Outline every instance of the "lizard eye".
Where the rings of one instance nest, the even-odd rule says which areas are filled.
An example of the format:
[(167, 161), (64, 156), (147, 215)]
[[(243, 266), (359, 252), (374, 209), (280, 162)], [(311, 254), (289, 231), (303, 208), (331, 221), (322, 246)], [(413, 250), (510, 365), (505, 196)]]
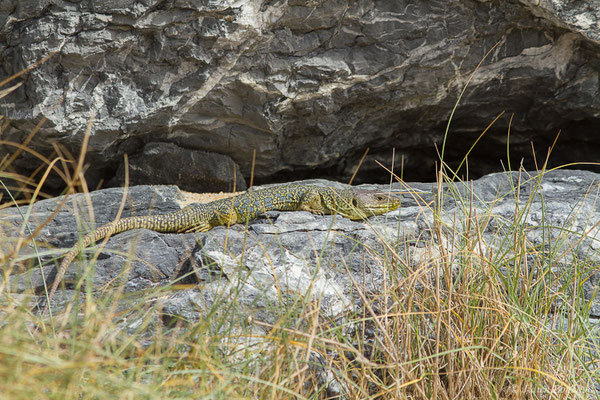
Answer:
[(377, 196), (377, 200), (381, 201), (384, 200), (383, 196), (379, 195)]
[(353, 207), (357, 207), (358, 205), (358, 203), (356, 199), (352, 199), (352, 200), (351, 202)]

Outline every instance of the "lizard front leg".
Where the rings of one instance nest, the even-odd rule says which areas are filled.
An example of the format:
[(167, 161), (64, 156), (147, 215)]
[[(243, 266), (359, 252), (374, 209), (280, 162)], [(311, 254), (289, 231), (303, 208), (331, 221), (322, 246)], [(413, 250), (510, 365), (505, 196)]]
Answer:
[(311, 190), (304, 194), (300, 203), (297, 210), (302, 211), (308, 211), (320, 215), (329, 214), (327, 207), (325, 207), (322, 197), (318, 192)]

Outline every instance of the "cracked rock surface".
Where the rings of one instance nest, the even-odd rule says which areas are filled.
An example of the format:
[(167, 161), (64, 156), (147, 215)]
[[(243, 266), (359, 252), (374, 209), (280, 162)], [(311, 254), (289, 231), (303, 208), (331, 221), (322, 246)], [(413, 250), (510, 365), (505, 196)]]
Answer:
[[(95, 291), (123, 283), (124, 292), (135, 292), (176, 283), (199, 285), (167, 300), (190, 302), (171, 306), (192, 320), (200, 318), (197, 308), (206, 309), (219, 298), (233, 298), (243, 314), (272, 322), (278, 318), (273, 308), (290, 306), (299, 295), (318, 300), (323, 313), (333, 318), (360, 306), (362, 301), (356, 294), (356, 284), (366, 293), (376, 295), (384, 285), (391, 285), (389, 265), (394, 265), (391, 248), (402, 258), (418, 264), (419, 257), (427, 256), (422, 248), (433, 245), (451, 254), (458, 252), (457, 236), (467, 224), (478, 224), (483, 235), (477, 248), (485, 253), (507, 251), (505, 239), (515, 234), (513, 226), (516, 220), (523, 227), (530, 246), (554, 261), (549, 265), (502, 264), (505, 275), (518, 274), (525, 268), (528, 274), (541, 274), (547, 267), (554, 283), (567, 281), (575, 263), (587, 263), (581, 294), (590, 304), (590, 318), (600, 318), (600, 300), (597, 296), (600, 276), (595, 266), (599, 263), (600, 210), (597, 199), (600, 176), (590, 172), (561, 170), (548, 173), (539, 181), (535, 175), (497, 173), (472, 182), (473, 204), (467, 206), (451, 194), (460, 192), (464, 199), (469, 188), (461, 184), (445, 185), (440, 220), (443, 225), (441, 237), (434, 235), (432, 184), (410, 183), (411, 193), (398, 183), (391, 186), (403, 199), (401, 209), (369, 219), (368, 223), (352, 221), (339, 216), (320, 216), (305, 212), (269, 212), (244, 226), (217, 227), (206, 233), (188, 234), (159, 233), (143, 229), (130, 231), (111, 237), (98, 257), (92, 279), (85, 282)], [(92, 193), (88, 202), (83, 195), (74, 195), (54, 218), (41, 230), (37, 243), (39, 249), (73, 246), (77, 237), (76, 232), (87, 233), (94, 225), (87, 212), (89, 203), (93, 205), (96, 226), (113, 220), (121, 203), (122, 189), (106, 189)], [(179, 209), (177, 188), (172, 186), (141, 186), (130, 188), (122, 216), (169, 212)], [(16, 209), (11, 208), (0, 211), (3, 251), (7, 252), (17, 240), (23, 217)], [(11, 291), (42, 293), (44, 284), (38, 267), (26, 271), (16, 270), (11, 277)], [(29, 227), (33, 230), (53, 213), (62, 198), (36, 202), (29, 217)], [(65, 287), (72, 292), (83, 273), (76, 258), (64, 278)], [(50, 282), (53, 278), (59, 250), (47, 255), (41, 251), (45, 275)], [(30, 245), (20, 252), (23, 259), (29, 253), (29, 266), (38, 262)], [(306, 182), (344, 187), (339, 183), (316, 180)], [(57, 295), (55, 307), (65, 300)], [(386, 188), (378, 185), (364, 185), (365, 188)], [(72, 216), (75, 204), (79, 217)], [(28, 206), (21, 211), (27, 216)]]
[[(199, 191), (209, 186), (231, 189), (234, 177), (248, 180), (253, 170), (258, 183), (317, 177), (347, 180), (367, 147), (371, 150), (356, 179), (363, 182), (386, 181), (386, 174), (373, 160), (390, 166), (393, 148), (396, 160), (403, 158), (404, 176), (410, 180), (433, 180), (434, 162), (451, 112), (470, 74), (493, 45), (497, 44), (474, 77), (453, 118), (444, 160), (452, 165), (459, 162), (485, 127), (498, 115), (504, 112), (470, 155), (470, 170), (479, 175), (501, 170), (500, 160), (506, 160), (507, 131), (510, 124), (510, 149), (513, 159), (525, 158), (525, 167), (532, 167), (531, 141), (542, 159), (560, 129), (561, 135), (550, 162), (596, 161), (599, 150), (600, 1), (517, 0), (501, 1), (463, 0), (376, 1), (362, 0), (195, 1), (131, 0), (103, 2), (43, 0), (4, 0), (0, 6), (0, 76), (9, 76), (55, 52), (46, 62), (14, 81), (24, 84), (0, 102), (0, 111), (11, 123), (2, 133), (5, 140), (22, 143), (42, 116), (49, 119), (28, 145), (49, 156), (56, 141), (78, 155), (88, 118), (95, 116), (87, 161), (94, 166), (85, 173), (91, 188), (101, 180), (117, 185), (123, 178), (123, 154), (129, 154), (132, 164), (132, 184), (176, 183), (186, 190)], [(11, 167), (26, 174), (37, 168), (37, 161), (24, 152)], [(56, 188), (64, 184), (53, 174), (48, 182)], [(13, 153), (16, 148), (5, 144), (0, 153)], [(175, 157), (180, 168), (165, 168)], [(205, 166), (219, 164), (215, 174)]]

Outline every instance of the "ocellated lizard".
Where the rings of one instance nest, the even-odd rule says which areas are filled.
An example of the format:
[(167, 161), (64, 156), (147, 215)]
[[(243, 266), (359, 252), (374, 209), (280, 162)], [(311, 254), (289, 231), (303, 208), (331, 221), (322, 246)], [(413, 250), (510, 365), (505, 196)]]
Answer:
[(353, 220), (358, 220), (395, 210), (400, 204), (400, 199), (385, 192), (369, 190), (345, 189), (298, 184), (286, 184), (248, 192), (229, 198), (222, 199), (203, 204), (196, 203), (188, 206), (179, 211), (161, 215), (139, 216), (123, 218), (101, 226), (87, 235), (65, 254), (49, 293), (48, 300), (42, 314), (46, 312), (53, 297), (69, 266), (75, 257), (86, 247), (106, 237), (133, 229), (144, 228), (159, 232), (185, 233), (192, 232), (205, 232), (217, 226), (246, 223), (267, 211), (277, 210), (284, 211), (308, 211), (319, 214), (338, 214)]

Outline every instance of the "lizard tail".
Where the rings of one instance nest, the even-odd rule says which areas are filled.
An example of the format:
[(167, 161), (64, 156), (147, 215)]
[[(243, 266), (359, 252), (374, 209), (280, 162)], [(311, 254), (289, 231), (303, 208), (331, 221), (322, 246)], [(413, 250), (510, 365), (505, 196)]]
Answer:
[(48, 310), (50, 303), (56, 292), (68, 268), (77, 255), (84, 249), (90, 245), (115, 234), (134, 229), (141, 228), (145, 228), (161, 232), (167, 232), (172, 231), (172, 226), (164, 221), (166, 216), (174, 216), (171, 218), (166, 218), (167, 221), (173, 218), (176, 213), (159, 216), (138, 216), (125, 218), (103, 225), (92, 232), (88, 234), (66, 253), (59, 266), (56, 276), (52, 285), (45, 305), (41, 315), (43, 316)]

